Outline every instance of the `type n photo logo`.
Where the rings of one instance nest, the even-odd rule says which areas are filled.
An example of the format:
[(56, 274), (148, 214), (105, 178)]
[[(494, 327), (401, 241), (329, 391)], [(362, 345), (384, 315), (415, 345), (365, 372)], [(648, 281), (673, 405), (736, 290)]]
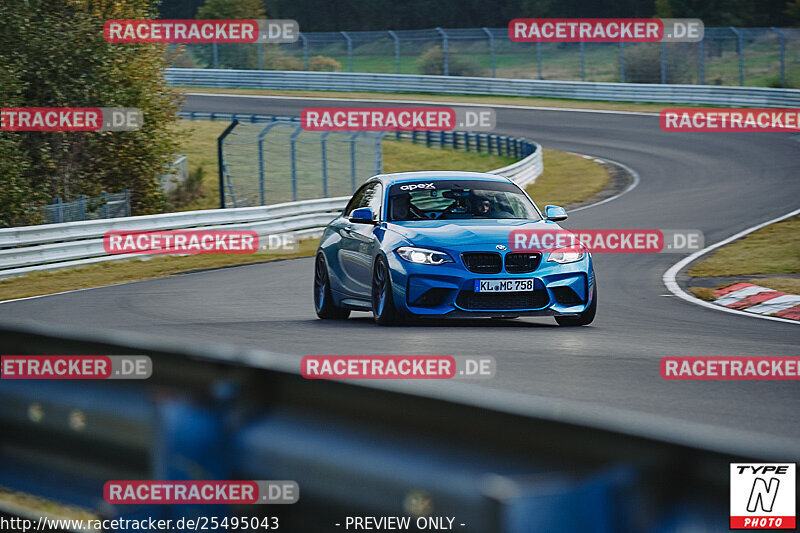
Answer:
[(730, 463), (730, 529), (796, 529), (796, 463)]

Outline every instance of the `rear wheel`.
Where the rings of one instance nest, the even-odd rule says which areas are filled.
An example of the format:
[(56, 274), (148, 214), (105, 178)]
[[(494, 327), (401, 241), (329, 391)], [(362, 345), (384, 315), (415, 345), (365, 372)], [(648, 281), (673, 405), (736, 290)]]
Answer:
[(559, 316), (555, 317), (557, 323), (561, 326), (581, 326), (590, 324), (595, 318), (597, 306), (597, 285), (595, 281), (592, 294), (592, 302), (587, 309), (575, 317)]
[(314, 296), (315, 310), (318, 317), (322, 319), (346, 319), (350, 314), (350, 310), (336, 306), (332, 296), (328, 271), (326, 262), (322, 253), (316, 257), (314, 280)]
[(376, 259), (373, 272), (372, 291), (372, 304), (374, 319), (377, 324), (387, 326), (400, 324), (403, 318), (396, 308), (394, 303), (392, 286), (389, 269), (386, 261), (381, 255)]

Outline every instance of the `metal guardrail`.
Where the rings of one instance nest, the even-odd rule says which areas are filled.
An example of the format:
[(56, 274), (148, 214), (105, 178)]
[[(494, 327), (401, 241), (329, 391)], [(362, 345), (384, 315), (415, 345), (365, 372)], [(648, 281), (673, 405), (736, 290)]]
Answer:
[[(102, 236), (109, 231), (152, 231), (196, 228), (255, 231), (261, 235), (292, 232), (302, 237), (317, 234), (346, 204), (350, 196), (343, 196), (264, 206), (171, 213), (102, 220), (0, 229), (0, 279), (45, 270), (51, 270), (111, 260), (142, 258), (143, 254), (106, 254)], [(516, 180), (523, 186), (529, 185), (542, 171), (542, 150), (538, 144), (527, 141), (535, 151), (517, 163), (492, 171)]]
[(107, 221), (103, 220), (16, 228), (0, 229), (0, 247), (11, 247), (0, 250), (0, 278), (103, 261), (142, 257), (142, 254), (107, 254), (103, 245), (103, 235), (109, 231), (152, 231), (197, 228), (235, 230), (251, 230), (263, 235), (274, 233), (312, 233), (327, 224), (346, 204), (349, 197), (331, 198), (258, 207), (200, 211), (141, 216)]
[(171, 85), (191, 87), (244, 88), (288, 90), (355, 91), (398, 93), (414, 93), (519, 96), (623, 102), (755, 107), (800, 107), (800, 90), (771, 88), (693, 85), (636, 84), (467, 77), (416, 75), (282, 71), (190, 69), (169, 68), (165, 70), (166, 79)]
[(181, 58), (181, 65), (194, 64), (201, 67), (264, 70), (325, 71), (506, 77), (508, 71), (521, 78), (649, 83), (684, 83), (705, 85), (707, 78), (718, 85), (754, 83), (762, 87), (775, 82), (787, 88), (787, 82), (797, 84), (797, 43), (800, 38), (800, 29), (768, 27), (705, 27), (702, 41), (691, 43), (523, 43), (510, 41), (508, 27), (490, 28), (437, 28), (411, 30), (300, 32), (298, 42), (281, 44), (265, 55), (265, 44), (189, 44), (185, 46), (186, 56)]

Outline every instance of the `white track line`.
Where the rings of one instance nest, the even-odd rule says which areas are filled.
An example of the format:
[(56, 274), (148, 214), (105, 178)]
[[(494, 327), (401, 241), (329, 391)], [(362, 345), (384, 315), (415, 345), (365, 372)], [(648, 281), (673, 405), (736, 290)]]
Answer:
[[(418, 104), (455, 107), (477, 107), (536, 110), (545, 111), (558, 111), (628, 115), (651, 116), (659, 116), (659, 113), (642, 112), (615, 110), (550, 107), (501, 104), (462, 102), (436, 101), (391, 99), (370, 99), (339, 97), (311, 97), (289, 96), (261, 95), (212, 93), (193, 93), (183, 93), (188, 96), (239, 98), (250, 98), (280, 100), (301, 100), (334, 101), (366, 102), (377, 103), (395, 103)], [(258, 114), (256, 113), (234, 113), (239, 115)]]
[[(570, 212), (575, 212), (601, 205), (617, 199), (631, 191), (638, 186), (640, 182), (640, 178), (638, 173), (627, 165), (618, 162), (607, 158), (592, 156), (590, 157), (616, 165), (622, 168), (630, 174), (633, 178), (632, 183), (625, 189), (617, 194), (598, 202), (570, 210)], [(580, 156), (584, 154), (576, 154)]]
[(721, 247), (759, 229), (800, 214), (800, 208), (774, 219), (755, 225), (721, 241), (696, 252), (686, 257), (671, 267), (664, 273), (662, 280), (669, 291), (676, 296), (688, 302), (719, 311), (750, 317), (794, 324), (799, 325), (798, 321), (779, 317), (765, 316), (725, 307), (702, 300), (684, 291), (679, 285), (676, 280), (678, 273), (695, 260), (711, 251)]

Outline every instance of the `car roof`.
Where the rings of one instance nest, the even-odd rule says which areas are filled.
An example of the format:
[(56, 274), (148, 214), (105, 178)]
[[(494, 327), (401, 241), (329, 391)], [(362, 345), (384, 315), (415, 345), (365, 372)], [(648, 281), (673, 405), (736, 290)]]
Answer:
[(381, 174), (371, 177), (366, 181), (379, 181), (386, 186), (398, 183), (417, 181), (458, 180), (463, 179), (492, 181), (511, 182), (510, 178), (495, 174), (478, 172), (458, 171), (414, 171), (412, 172), (401, 172), (397, 173)]

